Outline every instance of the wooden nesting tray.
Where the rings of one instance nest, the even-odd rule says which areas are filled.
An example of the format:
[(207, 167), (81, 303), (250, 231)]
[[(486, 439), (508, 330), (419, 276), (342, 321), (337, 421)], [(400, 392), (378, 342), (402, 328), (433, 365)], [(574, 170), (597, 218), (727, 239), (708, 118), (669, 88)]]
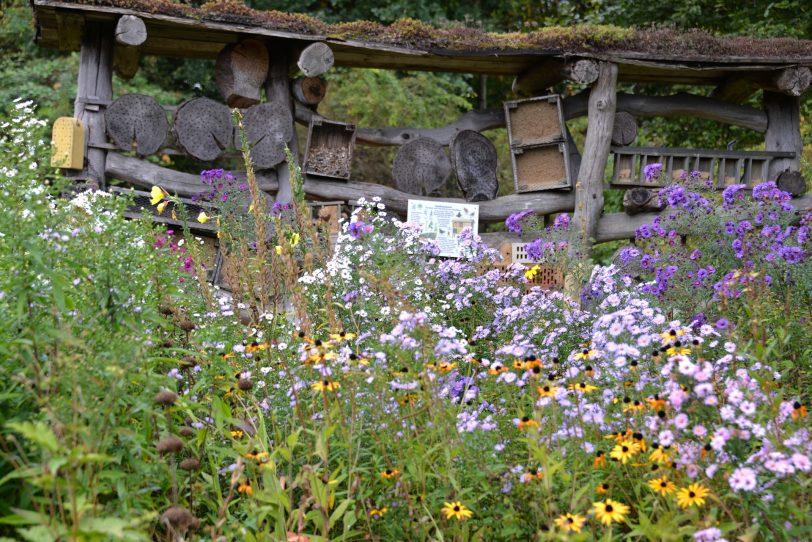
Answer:
[(349, 180), (356, 134), (356, 127), (352, 124), (330, 121), (320, 118), (312, 117), (308, 129), (307, 144), (304, 161), (304, 173), (308, 176), (326, 177), (345, 180)]
[[(772, 160), (780, 158), (794, 158), (794, 152), (738, 151), (703, 149), (625, 147), (611, 147), (614, 158), (614, 170), (611, 184), (618, 187), (632, 186), (661, 187), (696, 170), (701, 178), (714, 180), (714, 187), (721, 188), (734, 184), (742, 183), (750, 187), (768, 180), (768, 170)], [(654, 183), (646, 181), (645, 166), (654, 163), (662, 163), (664, 176), (662, 181)]]
[(505, 102), (504, 107), (510, 147), (515, 189), (517, 193), (566, 188), (571, 187), (568, 160), (569, 152), (560, 97), (556, 94), (516, 101)]

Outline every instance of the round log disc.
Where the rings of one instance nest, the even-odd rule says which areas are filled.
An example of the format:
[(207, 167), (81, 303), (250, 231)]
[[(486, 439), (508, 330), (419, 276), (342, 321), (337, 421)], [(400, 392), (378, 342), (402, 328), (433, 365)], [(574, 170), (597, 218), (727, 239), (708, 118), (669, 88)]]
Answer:
[(477, 131), (469, 130), (464, 130), (457, 133), (452, 140), (450, 147), (452, 164), (460, 188), (465, 195), (465, 199), (472, 202), (492, 200), (496, 197), (498, 190), (497, 165), (497, 153), (494, 145), (489, 139)]
[(151, 97), (139, 94), (126, 94), (113, 102), (105, 111), (106, 130), (109, 136), (118, 148), (127, 151), (135, 151), (141, 155), (153, 154), (158, 151), (166, 139), (169, 127), (165, 110)]
[(434, 140), (421, 137), (402, 146), (396, 155), (393, 166), (393, 175), (398, 189), (411, 194), (428, 196), (433, 194), (446, 185), (452, 170), (451, 163), (442, 146)]
[(301, 77), (291, 82), (291, 89), (294, 96), (299, 102), (308, 105), (317, 105), (323, 100), (326, 94), (327, 82), (323, 77)]
[(799, 171), (787, 170), (778, 175), (776, 182), (778, 188), (789, 193), (794, 197), (801, 197), (807, 190), (805, 179)]
[(243, 121), (246, 137), (251, 147), (251, 155), (254, 165), (257, 169), (266, 169), (276, 166), (285, 160), (284, 148), (293, 136), (293, 120), (290, 110), (280, 103), (273, 101), (250, 107), (245, 113)]
[(189, 155), (203, 161), (211, 161), (216, 159), (224, 149), (228, 148), (232, 142), (233, 130), (230, 111), (225, 105), (207, 98), (199, 97), (187, 101), (180, 105), (174, 115), (174, 129), (179, 146)]
[(262, 41), (254, 39), (246, 39), (237, 43), (226, 46), (218, 55), (215, 67), (216, 73), (216, 85), (228, 107), (246, 108), (259, 103), (260, 99), (261, 88), (268, 75), (269, 67), (269, 54), (266, 46)]
[(626, 146), (632, 143), (635, 139), (637, 135), (637, 123), (635, 117), (629, 113), (624, 111), (618, 111), (615, 116), (612, 135), (612, 144), (620, 146)]
[(334, 65), (334, 54), (327, 44), (320, 42), (316, 42), (305, 48), (300, 55), (297, 64), (305, 77), (315, 77), (325, 73)]

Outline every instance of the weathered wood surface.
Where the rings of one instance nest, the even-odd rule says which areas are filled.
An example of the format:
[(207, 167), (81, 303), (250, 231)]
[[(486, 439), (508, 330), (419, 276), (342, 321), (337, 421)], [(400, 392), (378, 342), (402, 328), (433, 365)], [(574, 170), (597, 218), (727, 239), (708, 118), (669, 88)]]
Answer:
[[(292, 52), (287, 44), (280, 42), (272, 45), (274, 56), (265, 86), (266, 94), (269, 103), (276, 103), (285, 115), (283, 136), (287, 135), (288, 145), (295, 164), (298, 166), (300, 162), (298, 142), (294, 117), (294, 107), (289, 82), (290, 60)], [(277, 169), (279, 188), (276, 195), (276, 201), (282, 203), (289, 203), (292, 199), (291, 175), (287, 162)]]
[(561, 81), (568, 80), (581, 84), (591, 84), (598, 79), (598, 63), (591, 59), (582, 59), (571, 61), (565, 61), (556, 58), (552, 58), (539, 63), (518, 75), (513, 81), (512, 90), (515, 94), (523, 96), (530, 96), (541, 93)]
[(777, 187), (782, 190), (789, 193), (794, 197), (798, 197), (806, 193), (807, 187), (804, 177), (799, 171), (786, 170), (780, 173), (776, 181)]
[(262, 41), (255, 39), (245, 39), (235, 44), (227, 45), (218, 55), (215, 67), (215, 79), (217, 88), (227, 105), (233, 108), (247, 108), (260, 102), (262, 86), (268, 76), (269, 62), (269, 53), (267, 47)]
[(613, 145), (622, 146), (630, 145), (636, 139), (638, 127), (635, 117), (629, 113), (624, 111), (617, 111), (615, 117), (611, 140)]
[(760, 88), (792, 96), (800, 96), (807, 91), (812, 81), (812, 70), (805, 66), (792, 66), (773, 72), (759, 73), (727, 78), (712, 91), (711, 97), (737, 104), (745, 101)]
[(250, 107), (245, 113), (244, 118), (245, 133), (251, 148), (251, 157), (256, 169), (265, 169), (277, 166), (285, 160), (284, 147), (293, 137), (292, 124), (293, 120), (287, 108), (279, 102), (272, 101)]
[(445, 186), (450, 177), (452, 168), (451, 163), (442, 146), (434, 140), (426, 138), (420, 138), (404, 145), (400, 148), (394, 160), (393, 167), (393, 177), (398, 190), (408, 193), (423, 196), (429, 196), (437, 193)]
[(492, 200), (496, 197), (498, 190), (497, 163), (497, 153), (494, 145), (488, 138), (478, 132), (470, 130), (465, 130), (458, 133), (453, 139), (450, 146), (450, 152), (452, 167), (457, 178), (458, 185), (465, 196), (466, 201), (476, 202)]
[[(149, 189), (157, 184), (169, 192), (184, 196), (191, 196), (210, 190), (201, 181), (199, 176), (180, 172), (154, 164), (138, 158), (125, 156), (112, 151), (107, 158), (107, 174), (133, 185)], [(327, 201), (354, 201), (363, 198), (379, 197), (390, 211), (405, 214), (408, 209), (408, 200), (414, 196), (379, 184), (352, 181), (340, 182), (308, 178), (303, 186), (307, 197)], [(526, 210), (535, 210), (539, 215), (572, 211), (574, 203), (574, 194), (548, 192), (519, 195), (510, 195), (479, 203), (480, 209), (479, 220), (484, 223), (501, 222), (514, 213)], [(260, 189), (269, 193), (277, 192), (279, 185), (274, 171), (270, 170), (257, 176)], [(462, 198), (437, 198), (437, 201), (464, 203)], [(236, 178), (242, 178), (245, 172), (234, 172)]]
[[(733, 104), (716, 99), (684, 93), (667, 96), (648, 96), (617, 93), (617, 109), (628, 112), (636, 117), (654, 117), (677, 118), (691, 116), (742, 127), (763, 133), (767, 128), (767, 117), (764, 111), (745, 106)], [(589, 93), (583, 92), (563, 100), (564, 114), (566, 120), (587, 115)]]
[(106, 109), (105, 116), (107, 133), (118, 148), (127, 151), (135, 151), (141, 155), (155, 154), (165, 142), (169, 129), (165, 110), (152, 97), (139, 94), (125, 94), (116, 100)]
[(309, 106), (313, 106), (317, 105), (323, 100), (326, 95), (327, 85), (326, 79), (322, 77), (299, 77), (291, 82), (291, 90), (295, 100)]
[(664, 206), (660, 204), (657, 191), (642, 187), (636, 187), (625, 191), (623, 201), (624, 212), (629, 215), (633, 215), (645, 212), (661, 210)]
[(55, 14), (58, 33), (58, 49), (63, 52), (70, 52), (79, 51), (81, 47), (84, 30), (85, 19), (82, 14), (63, 10), (57, 10)]
[(334, 65), (334, 56), (333, 52), (328, 45), (322, 42), (316, 42), (306, 47), (299, 56), (297, 64), (305, 77), (317, 77), (327, 72)]
[(586, 257), (591, 251), (591, 244), (596, 238), (599, 218), (603, 208), (603, 176), (609, 153), (616, 108), (617, 65), (603, 61), (600, 65), (600, 75), (591, 89), (588, 104), (588, 125), (582, 160), (575, 189), (575, 207), (573, 221), (573, 230), (580, 238), (580, 247), (573, 246), (573, 254), (576, 250)]
[(213, 161), (226, 149), (231, 146), (234, 130), (230, 111), (227, 106), (207, 98), (200, 97), (189, 100), (180, 105), (174, 114), (173, 128), (178, 146), (192, 157), (204, 161)]
[[(101, 145), (106, 144), (105, 122), (102, 107), (112, 100), (112, 71), (113, 26), (109, 24), (87, 22), (85, 26), (81, 47), (76, 99), (74, 106), (74, 117), (83, 122), (87, 130), (87, 144), (92, 145)], [(103, 188), (105, 187), (105, 164), (106, 150), (98, 147), (88, 146), (86, 157), (87, 161), (87, 169), (78, 175)]]
[[(187, 197), (210, 191), (210, 187), (202, 183), (198, 175), (180, 172), (154, 164), (138, 158), (125, 156), (115, 152), (109, 152), (107, 158), (106, 171), (109, 176), (128, 183), (132, 185), (149, 189), (153, 186), (159, 185), (171, 194)], [(257, 177), (260, 189), (266, 192), (275, 192), (278, 187), (275, 174), (271, 171)], [(234, 172), (235, 177), (244, 179), (244, 172)]]
[(124, 79), (128, 80), (132, 78), (138, 70), (141, 56), (141, 47), (148, 39), (146, 26), (141, 18), (131, 15), (124, 15), (118, 19), (115, 30), (115, 45), (113, 65), (117, 74)]
[(775, 180), (781, 172), (788, 169), (794, 171), (800, 171), (800, 158), (803, 152), (803, 142), (800, 132), (800, 98), (786, 95), (780, 93), (765, 91), (763, 97), (764, 107), (768, 121), (768, 125), (765, 136), (765, 151), (786, 151), (795, 153), (795, 158), (789, 159), (777, 159), (770, 162), (768, 173), (768, 179)]

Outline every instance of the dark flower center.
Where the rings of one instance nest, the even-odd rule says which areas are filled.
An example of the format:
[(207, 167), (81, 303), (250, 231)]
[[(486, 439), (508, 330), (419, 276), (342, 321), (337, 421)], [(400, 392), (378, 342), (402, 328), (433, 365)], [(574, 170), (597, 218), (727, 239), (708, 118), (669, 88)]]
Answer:
[(324, 386), (329, 386), (329, 381), (324, 380), (323, 383)]
[(622, 448), (622, 452), (625, 453), (629, 451), (629, 448), (627, 446), (623, 446)]
[(690, 498), (695, 498), (696, 496), (696, 494), (692, 491), (688, 493)]
[(664, 481), (660, 483), (660, 485), (662, 488), (666, 488), (667, 486), (667, 482)]
[(608, 513), (614, 512), (613, 511), (613, 507), (611, 504), (607, 504), (605, 507), (605, 511)]
[(458, 512), (460, 511), (460, 507), (458, 506), (454, 506), (454, 509), (453, 507), (454, 512)]

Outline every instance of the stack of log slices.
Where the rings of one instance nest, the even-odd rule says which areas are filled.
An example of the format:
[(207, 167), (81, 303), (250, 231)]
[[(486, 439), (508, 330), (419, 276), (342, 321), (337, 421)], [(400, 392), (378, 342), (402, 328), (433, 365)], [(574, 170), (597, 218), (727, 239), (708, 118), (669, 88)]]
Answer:
[(403, 192), (423, 196), (435, 196), (446, 186), (453, 170), (466, 200), (472, 202), (492, 200), (497, 196), (498, 186), (496, 149), (490, 140), (478, 132), (464, 129), (456, 134), (450, 144), (450, 158), (445, 152), (441, 144), (429, 138), (421, 137), (403, 145), (399, 150), (394, 160), (393, 175), (397, 188)]

